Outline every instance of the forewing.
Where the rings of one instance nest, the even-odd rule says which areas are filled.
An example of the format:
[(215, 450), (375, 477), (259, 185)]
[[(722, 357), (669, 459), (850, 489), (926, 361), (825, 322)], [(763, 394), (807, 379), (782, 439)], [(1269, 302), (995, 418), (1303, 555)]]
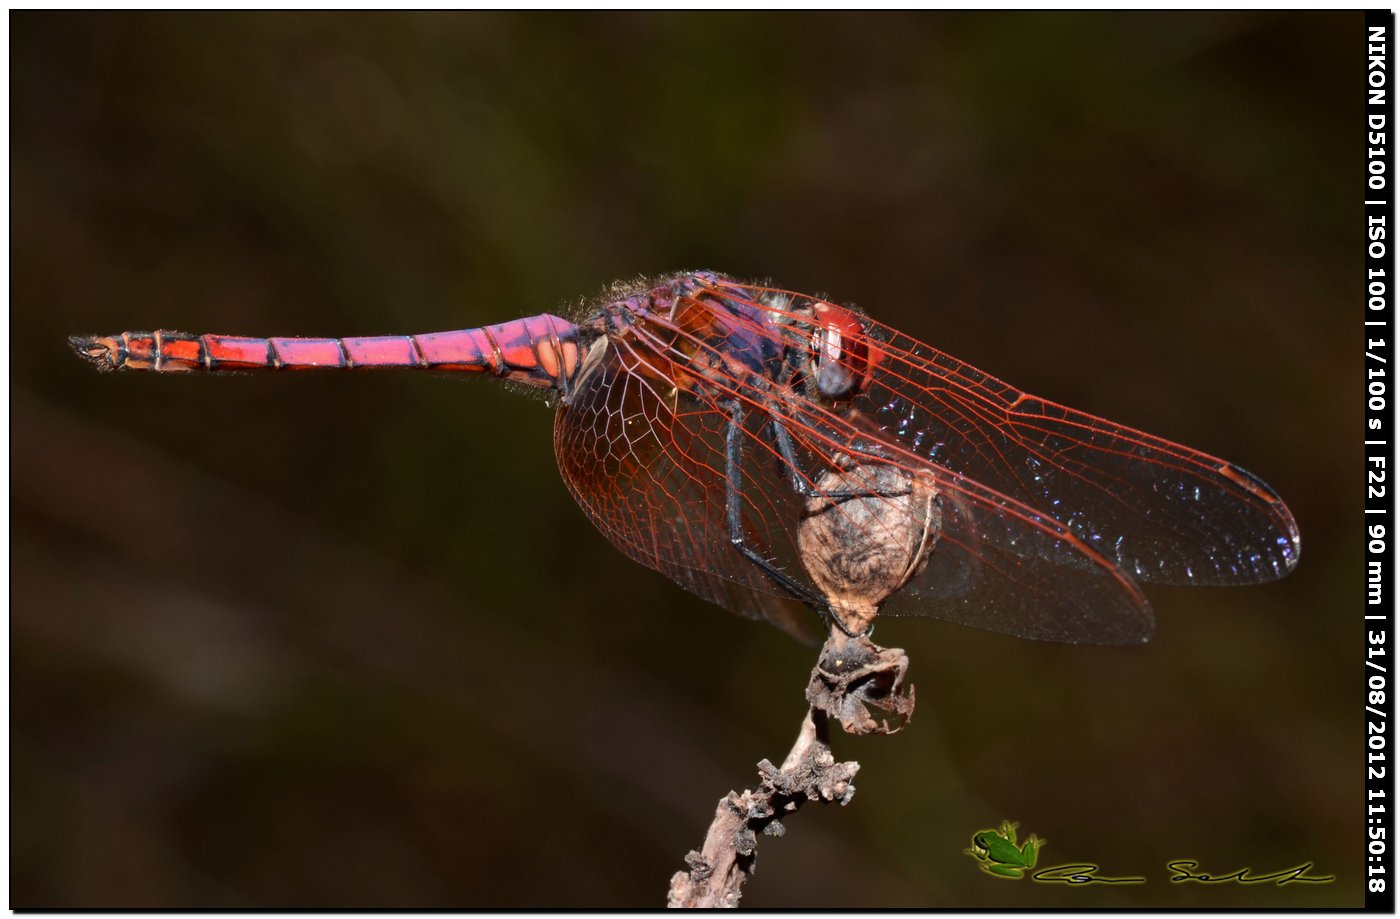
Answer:
[[(869, 319), (870, 347), (882, 353), (868, 389), (853, 405), (875, 436), (958, 476), (1038, 510), (1138, 580), (1180, 585), (1237, 585), (1272, 581), (1285, 575), (1296, 565), (1300, 547), (1298, 529), (1285, 503), (1265, 483), (1242, 468), (1191, 448), (1030, 395), (927, 345)], [(768, 290), (734, 283), (731, 287), (757, 301)]]

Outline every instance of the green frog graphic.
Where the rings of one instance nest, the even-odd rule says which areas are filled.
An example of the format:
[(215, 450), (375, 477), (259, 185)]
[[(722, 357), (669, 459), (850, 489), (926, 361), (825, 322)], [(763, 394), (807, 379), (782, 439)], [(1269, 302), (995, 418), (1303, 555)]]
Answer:
[(985, 830), (973, 834), (971, 847), (964, 851), (978, 861), (982, 871), (998, 877), (1016, 879), (1022, 878), (1025, 871), (1036, 866), (1039, 850), (1046, 845), (1046, 841), (1032, 834), (1021, 845), (1017, 844), (1016, 829), (1019, 824), (1004, 820), (997, 831)]

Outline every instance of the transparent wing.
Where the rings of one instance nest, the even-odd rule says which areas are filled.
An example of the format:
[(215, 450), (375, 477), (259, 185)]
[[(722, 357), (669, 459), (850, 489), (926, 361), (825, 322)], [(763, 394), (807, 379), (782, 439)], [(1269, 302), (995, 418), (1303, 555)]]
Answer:
[[(741, 557), (731, 544), (727, 519), (725, 446), (730, 417), (677, 392), (664, 380), (659, 380), (626, 343), (609, 343), (606, 355), (579, 378), (568, 400), (560, 405), (555, 420), (555, 455), (567, 487), (598, 529), (625, 555), (663, 574), (696, 595), (747, 617), (766, 620), (805, 642), (815, 637), (816, 615), (786, 594), (762, 571)], [(745, 468), (743, 520), (751, 535), (762, 527), (754, 522), (796, 514), (769, 465)]]
[[(1266, 582), (1285, 576), (1296, 565), (1300, 547), (1298, 529), (1286, 505), (1264, 482), (1238, 466), (1179, 444), (1021, 392), (990, 375), (867, 317), (869, 346), (881, 353), (870, 387), (853, 405), (865, 434), (1060, 521), (1065, 530), (1138, 580), (1180, 585), (1233, 585)], [(720, 280), (716, 286), (726, 295), (761, 305), (776, 292), (795, 309), (813, 300), (798, 294)], [(795, 345), (804, 330), (789, 327)]]
[[(811, 490), (842, 471), (841, 456), (863, 455), (910, 476), (931, 478), (942, 519), (927, 567), (888, 604), (889, 613), (927, 615), (1025, 637), (1073, 642), (1134, 643), (1151, 636), (1152, 618), (1144, 597), (1124, 574), (1052, 518), (922, 458), (869, 440), (860, 427), (811, 403), (752, 386), (750, 380), (713, 376), (702, 387), (675, 387), (685, 363), (703, 357), (713, 368), (724, 358), (704, 341), (671, 327), (688, 345), (679, 351), (664, 337), (640, 333), (613, 339), (598, 365), (583, 374), (556, 419), (556, 456), (571, 491), (600, 530), (627, 555), (663, 573), (696, 594), (745, 615), (770, 619), (789, 631), (811, 615), (794, 604), (770, 576), (734, 548), (727, 520), (728, 493), (725, 446), (734, 404), (743, 409), (737, 478), (743, 541), (808, 591), (819, 593), (798, 552), (798, 530), (813, 499), (798, 495), (793, 479)], [(785, 428), (793, 443), (791, 463), (776, 446), (775, 425)], [(846, 514), (855, 505), (827, 502), (831, 513)]]
[[(900, 471), (906, 477), (931, 476), (939, 514), (938, 535), (924, 568), (882, 606), (880, 615), (927, 616), (1025, 638), (1075, 643), (1132, 644), (1148, 640), (1154, 632), (1154, 620), (1146, 600), (1135, 583), (1118, 568), (1056, 520), (956, 473), (871, 438), (858, 425), (800, 398), (774, 410), (796, 444), (794, 459), (804, 478), (819, 483), (833, 456), (856, 455)], [(899, 533), (876, 533), (874, 539), (898, 538)]]

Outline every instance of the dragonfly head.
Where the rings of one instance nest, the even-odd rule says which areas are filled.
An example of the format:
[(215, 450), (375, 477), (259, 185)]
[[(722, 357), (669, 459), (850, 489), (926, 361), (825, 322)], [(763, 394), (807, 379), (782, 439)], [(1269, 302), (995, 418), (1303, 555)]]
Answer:
[(869, 387), (873, 368), (878, 358), (878, 351), (872, 351), (865, 325), (857, 313), (834, 304), (818, 301), (813, 308), (813, 330), (809, 350), (810, 374), (821, 397), (834, 402), (848, 401), (857, 397)]

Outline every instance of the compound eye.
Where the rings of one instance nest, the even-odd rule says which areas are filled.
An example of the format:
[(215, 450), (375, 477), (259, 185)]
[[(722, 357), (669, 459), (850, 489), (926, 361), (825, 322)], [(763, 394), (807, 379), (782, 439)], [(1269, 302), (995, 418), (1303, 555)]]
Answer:
[(818, 303), (814, 310), (815, 323), (811, 345), (811, 353), (816, 387), (821, 397), (833, 401), (845, 401), (856, 397), (868, 387), (870, 380), (871, 360), (863, 325), (854, 313), (833, 304)]

